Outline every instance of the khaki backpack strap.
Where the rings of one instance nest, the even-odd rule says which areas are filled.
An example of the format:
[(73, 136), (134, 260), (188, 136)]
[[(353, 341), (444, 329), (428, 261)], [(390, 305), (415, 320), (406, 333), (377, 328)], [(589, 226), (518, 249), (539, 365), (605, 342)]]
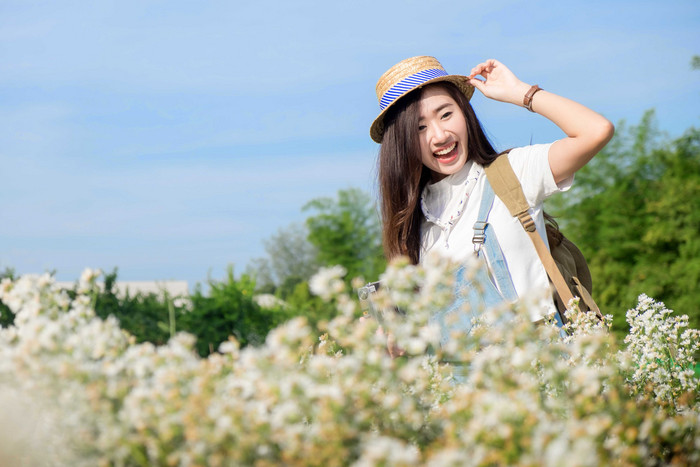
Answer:
[(568, 304), (573, 296), (567, 284), (542, 238), (537, 232), (534, 221), (529, 213), (529, 205), (522, 190), (521, 185), (511, 166), (507, 155), (503, 155), (492, 162), (489, 166), (485, 166), (485, 173), (495, 193), (508, 209), (512, 216), (517, 217), (530, 238), (547, 273), (555, 288), (557, 293), (564, 304)]
[(604, 320), (602, 313), (593, 298), (577, 277), (572, 277), (575, 288), (579, 295), (581, 301), (592, 313), (593, 311), (600, 321)]
[(529, 206), (523, 193), (521, 185), (510, 164), (506, 153), (504, 154), (485, 167), (486, 175), (495, 193), (508, 209), (511, 215), (518, 218), (527, 232), (534, 232), (536, 227), (534, 222), (529, 214)]

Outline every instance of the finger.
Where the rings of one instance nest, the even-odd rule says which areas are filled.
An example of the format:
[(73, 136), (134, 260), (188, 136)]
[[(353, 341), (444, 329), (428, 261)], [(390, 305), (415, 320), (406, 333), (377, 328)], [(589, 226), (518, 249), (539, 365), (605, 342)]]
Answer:
[(480, 76), (485, 79), (489, 79), (488, 78), (492, 70), (487, 66), (485, 64), (483, 67), (479, 67), (476, 69), (476, 73), (475, 73), (469, 77), (471, 78), (475, 78), (478, 76)]
[(387, 351), (390, 357), (392, 358), (396, 358), (402, 356), (405, 352), (394, 343), (390, 343), (392, 344), (387, 344)]
[(485, 70), (489, 73), (493, 72), (499, 65), (499, 61), (498, 63), (495, 59), (491, 59), (487, 61), (487, 66), (486, 64)]
[(477, 75), (482, 73), (488, 63), (484, 62), (473, 67), (470, 73), (469, 78), (472, 78)]
[(403, 349), (394, 344), (392, 344), (392, 345), (388, 347), (388, 352), (391, 358), (395, 358), (400, 357), (406, 354), (406, 351)]
[(496, 69), (499, 64), (499, 62), (494, 59), (490, 59), (485, 62), (484, 62), (480, 68), (480, 75), (485, 78), (488, 78), (491, 73)]
[(500, 64), (497, 59), (488, 59), (484, 61), (475, 66), (471, 71), (475, 74), (483, 72), (485, 70), (490, 70)]
[(473, 78), (468, 81), (470, 85), (474, 86), (477, 89), (481, 92), (484, 93), (485, 89), (484, 90), (485, 85), (484, 81), (474, 78)]

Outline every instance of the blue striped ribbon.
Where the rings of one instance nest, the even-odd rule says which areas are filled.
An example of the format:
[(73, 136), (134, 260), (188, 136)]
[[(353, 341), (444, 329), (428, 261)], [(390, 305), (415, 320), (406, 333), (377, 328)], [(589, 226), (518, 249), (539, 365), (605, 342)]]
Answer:
[(397, 99), (409, 91), (414, 89), (429, 80), (435, 78), (442, 76), (447, 76), (446, 70), (440, 69), (429, 69), (421, 71), (401, 80), (384, 93), (380, 101), (380, 108), (383, 110)]

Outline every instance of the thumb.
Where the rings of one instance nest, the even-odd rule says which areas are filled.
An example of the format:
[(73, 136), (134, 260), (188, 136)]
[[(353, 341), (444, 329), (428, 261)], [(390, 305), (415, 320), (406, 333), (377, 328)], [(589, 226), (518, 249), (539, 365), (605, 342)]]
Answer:
[(480, 92), (485, 93), (485, 82), (475, 78), (472, 78), (468, 80), (469, 84), (473, 86), (480, 91)]

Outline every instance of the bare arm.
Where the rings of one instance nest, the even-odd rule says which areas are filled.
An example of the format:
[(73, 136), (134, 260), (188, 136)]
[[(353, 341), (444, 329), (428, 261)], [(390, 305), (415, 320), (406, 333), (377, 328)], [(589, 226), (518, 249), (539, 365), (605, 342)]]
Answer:
[[(599, 114), (576, 102), (541, 89), (532, 98), (532, 109), (557, 125), (568, 136), (553, 143), (549, 150), (548, 159), (555, 182), (559, 183), (572, 175), (592, 159), (612, 137), (614, 130), (612, 123)], [(487, 97), (500, 101), (523, 106), (523, 99), (531, 86), (519, 80), (507, 67), (496, 60), (491, 59), (474, 67), (469, 76), (470, 82)], [(480, 76), (485, 79), (477, 79), (476, 76)]]

